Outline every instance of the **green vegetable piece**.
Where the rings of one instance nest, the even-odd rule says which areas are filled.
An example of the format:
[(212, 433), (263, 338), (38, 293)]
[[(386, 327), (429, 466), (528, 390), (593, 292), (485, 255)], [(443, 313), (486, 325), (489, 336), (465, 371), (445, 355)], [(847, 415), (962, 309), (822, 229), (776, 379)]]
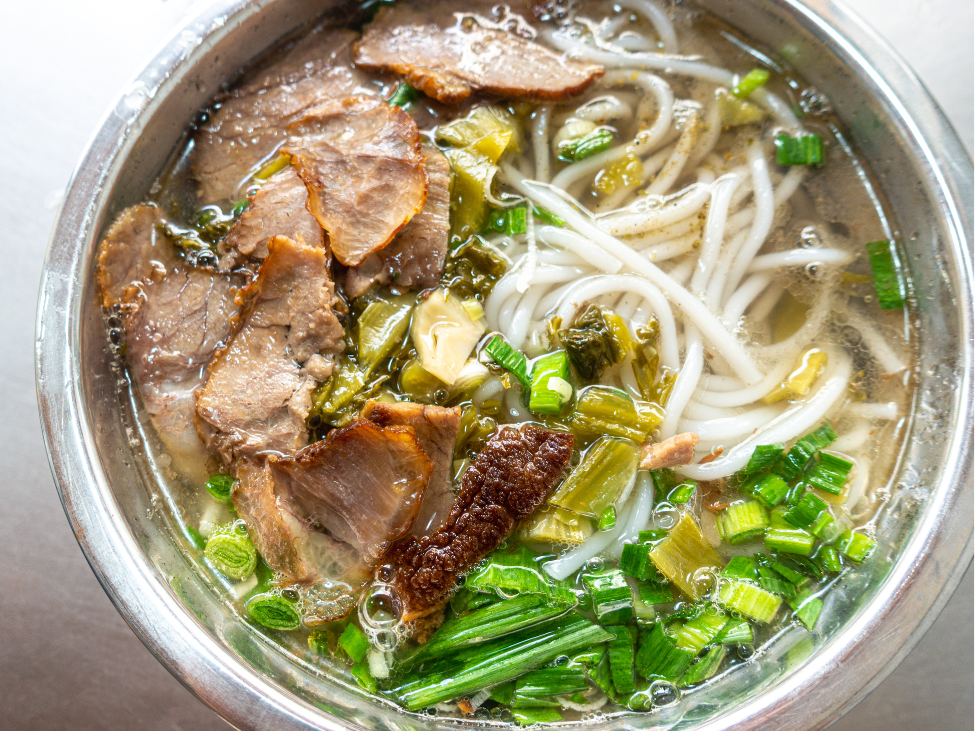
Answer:
[(227, 526), (216, 529), (208, 539), (204, 551), (204, 555), (215, 569), (225, 576), (231, 579), (240, 580), (247, 578), (253, 573), (257, 565), (257, 551), (250, 539), (243, 521), (237, 521)]
[(225, 502), (231, 499), (232, 490), (237, 481), (229, 475), (212, 475), (207, 481), (206, 488), (210, 495), (219, 501)]
[(365, 386), (366, 378), (365, 374), (353, 360), (347, 356), (343, 356), (331, 376), (316, 389), (312, 397), (313, 404), (312, 413), (323, 418), (335, 415), (345, 407), (351, 404), (353, 399)]
[(670, 603), (674, 601), (674, 594), (671, 585), (666, 581), (661, 576), (659, 580), (652, 579), (645, 581), (640, 581), (638, 585), (638, 596), (641, 602), (646, 605), (651, 606), (658, 604)]
[(575, 162), (586, 159), (609, 148), (613, 141), (613, 132), (607, 128), (598, 128), (585, 136), (573, 139), (565, 140), (558, 145), (558, 159), (567, 162)]
[(681, 482), (672, 489), (667, 496), (666, 501), (674, 505), (686, 504), (690, 500), (698, 486), (696, 481), (689, 479)]
[(823, 571), (830, 574), (839, 573), (842, 569), (842, 564), (837, 549), (832, 546), (825, 545), (820, 547), (817, 557), (818, 562)]
[(613, 685), (618, 694), (631, 694), (635, 689), (634, 664), (637, 629), (630, 627), (616, 626), (607, 629), (615, 636), (607, 645), (606, 651), (609, 659), (610, 672)]
[(310, 651), (319, 655), (326, 656), (330, 655), (329, 638), (329, 633), (324, 630), (312, 630), (309, 634), (307, 642)]
[(688, 620), (678, 629), (673, 634), (675, 645), (679, 648), (692, 651), (696, 654), (713, 642), (725, 625), (728, 618), (722, 613), (707, 609), (698, 616)]
[(532, 204), (533, 216), (537, 218), (544, 223), (550, 225), (563, 228), (566, 228), (566, 222), (560, 217), (545, 209)]
[(393, 93), (387, 101), (390, 106), (397, 106), (407, 111), (412, 104), (419, 97), (419, 92), (409, 84), (405, 82), (400, 82), (396, 87)]
[(357, 347), (360, 366), (368, 377), (382, 359), (387, 357), (397, 345), (401, 344), (409, 329), (414, 301), (413, 297), (405, 296), (389, 300), (374, 300), (365, 308), (356, 321)]
[(668, 531), (663, 529), (652, 529), (650, 530), (641, 530), (638, 534), (638, 542), (643, 543), (656, 543), (666, 538)]
[(823, 603), (821, 599), (814, 596), (810, 590), (804, 589), (795, 599), (790, 602), (790, 606), (793, 610), (800, 621), (809, 631), (813, 631), (823, 608)]
[(771, 527), (766, 530), (765, 539), (766, 550), (796, 554), (802, 556), (808, 556), (812, 553), (812, 549), (816, 538), (806, 531), (789, 526), (789, 528)]
[(719, 513), (717, 520), (717, 528), (722, 539), (733, 545), (737, 545), (763, 534), (769, 524), (768, 515), (764, 507), (758, 501), (739, 501), (730, 505)]
[(837, 438), (837, 434), (832, 429), (829, 424), (825, 424), (801, 438), (776, 465), (776, 472), (787, 481), (791, 481), (803, 471), (816, 453), (830, 444)]
[(756, 559), (750, 556), (734, 556), (723, 570), (721, 576), (729, 578), (738, 578), (758, 581), (759, 577), (758, 566)]
[(551, 579), (543, 572), (535, 554), (523, 544), (512, 551), (495, 551), (487, 558), (484, 566), (468, 574), (465, 580), (465, 586), (470, 589), (481, 591), (496, 591), (507, 597), (513, 593), (541, 595), (564, 608), (577, 604), (577, 598), (570, 586), (565, 582), (557, 582)]
[(608, 506), (599, 517), (598, 524), (598, 530), (601, 531), (615, 529), (617, 516), (616, 511), (614, 506)]
[(358, 663), (351, 668), (351, 673), (361, 687), (368, 691), (371, 694), (375, 694), (377, 689), (377, 682), (371, 673), (367, 662), (363, 661)]
[(747, 465), (739, 474), (740, 478), (744, 478), (764, 470), (769, 469), (775, 465), (784, 453), (786, 447), (782, 444), (775, 444), (771, 445), (760, 445), (756, 447), (751, 456)]
[(529, 672), (516, 681), (514, 697), (516, 704), (519, 700), (532, 698), (538, 699), (556, 696), (563, 696), (587, 690), (588, 686), (587, 673), (583, 666), (563, 666), (542, 668)]
[(568, 356), (565, 351), (560, 350), (540, 356), (534, 362), (531, 370), (529, 408), (534, 413), (558, 416), (564, 407), (572, 398), (573, 390), (570, 380)]
[(789, 489), (787, 482), (778, 475), (770, 473), (764, 473), (751, 478), (739, 488), (740, 492), (752, 497), (767, 508), (771, 508), (782, 502), (787, 496)]
[(297, 629), (301, 623), (301, 618), (294, 604), (280, 595), (273, 593), (262, 593), (251, 598), (246, 604), (246, 610), (251, 618), (260, 624), (271, 629), (284, 631)]
[(681, 518), (664, 539), (654, 546), (650, 554), (651, 559), (663, 576), (691, 598), (699, 600), (706, 587), (693, 578), (704, 569), (715, 569), (723, 564), (720, 557), (705, 539), (697, 522), (690, 512), (684, 512)]
[(651, 546), (642, 543), (624, 544), (619, 564), (620, 570), (627, 576), (642, 580), (648, 580), (658, 575), (656, 568), (650, 558)]
[(527, 208), (522, 206), (507, 209), (505, 227), (505, 231), (509, 236), (513, 236), (523, 234), (527, 232)]
[(876, 541), (862, 533), (847, 530), (846, 532), (842, 534), (837, 544), (838, 550), (856, 563), (861, 563), (871, 555), (876, 547)]
[(436, 668), (412, 671), (400, 679), (400, 685), (391, 691), (411, 711), (472, 693), (516, 678), (531, 670), (544, 666), (562, 655), (568, 655), (611, 639), (610, 633), (574, 612), (505, 636), (484, 644), (450, 662)]
[(732, 94), (736, 97), (742, 99), (746, 98), (756, 89), (766, 84), (770, 76), (770, 72), (764, 69), (754, 68), (743, 77), (739, 81), (732, 90)]
[[(605, 651), (603, 647), (601, 647), (574, 655), (569, 662), (570, 665), (582, 665), (589, 668), (593, 668), (597, 666), (601, 660)], [(611, 628), (609, 631), (613, 631)]]
[(679, 686), (689, 686), (703, 681), (713, 676), (717, 671), (725, 657), (727, 651), (725, 646), (717, 644), (708, 651), (703, 658), (698, 659), (684, 674), (679, 682)]
[(730, 127), (761, 123), (769, 117), (767, 110), (757, 104), (744, 99), (740, 99), (732, 94), (719, 89), (717, 100), (721, 123)]
[(605, 435), (629, 439), (642, 444), (647, 438), (648, 434), (660, 424), (663, 418), (663, 412), (657, 405), (644, 401), (636, 401), (623, 391), (610, 387), (597, 385), (586, 388), (579, 393), (574, 411), (569, 418), (569, 426), (582, 438), (597, 438)]
[(638, 468), (639, 456), (639, 447), (630, 441), (609, 436), (599, 440), (586, 451), (581, 461), (549, 499), (549, 503), (581, 515), (597, 518), (608, 508), (614, 504), (621, 493), (634, 479)]
[(339, 638), (338, 644), (355, 663), (359, 663), (365, 659), (370, 647), (370, 642), (363, 632), (355, 624), (349, 624)]
[(505, 682), (490, 689), (489, 699), (503, 705), (510, 705), (515, 691), (515, 681)]
[(865, 244), (873, 276), (874, 285), (879, 306), (884, 310), (904, 308), (907, 298), (907, 290), (904, 269), (899, 257), (895, 243), (888, 240), (881, 240)]
[[(596, 686), (612, 700), (616, 700), (617, 696), (612, 680), (609, 658), (608, 654), (604, 652), (602, 657), (591, 674), (591, 679)], [(616, 628), (606, 628), (608, 632)]]
[(594, 574), (583, 575), (583, 582), (592, 600), (593, 612), (597, 620), (601, 625), (624, 624), (630, 622), (633, 618), (633, 599), (630, 589), (622, 572), (618, 570), (609, 570)]
[(645, 679), (661, 678), (675, 682), (686, 671), (693, 661), (697, 653), (693, 651), (679, 648), (665, 631), (663, 622), (658, 622), (649, 630), (643, 630), (640, 634), (640, 646), (635, 659), (636, 672)]
[(194, 548), (198, 550), (204, 550), (206, 546), (206, 540), (197, 529), (189, 525), (184, 525), (184, 533), (187, 539)]
[(746, 620), (734, 617), (730, 617), (725, 625), (719, 633), (714, 639), (714, 643), (718, 644), (733, 645), (743, 644), (744, 645), (753, 644), (754, 640), (754, 634), (750, 625)]
[(776, 154), (776, 163), (785, 166), (807, 165), (812, 166), (820, 166), (824, 164), (825, 160), (823, 140), (817, 133), (803, 133), (794, 138), (782, 132), (775, 140)]
[(473, 237), (466, 243), (450, 252), (445, 263), (442, 284), (454, 295), (462, 300), (473, 298), (484, 299), (490, 294), (496, 283), (507, 269), (507, 262), (495, 248), (479, 237)]
[(557, 723), (563, 721), (563, 717), (559, 710), (555, 708), (520, 708), (511, 712), (518, 726), (530, 726), (542, 723)]
[(629, 330), (622, 318), (610, 309), (590, 304), (573, 320), (571, 326), (558, 332), (559, 339), (581, 380), (585, 383), (592, 383), (598, 380), (607, 367), (621, 362), (634, 345)]
[(531, 389), (531, 383), (528, 374), (528, 361), (524, 354), (513, 348), (499, 335), (494, 335), (484, 348), (495, 361), (515, 376), (526, 392)]
[(745, 580), (729, 580), (721, 582), (718, 594), (719, 603), (725, 608), (733, 612), (737, 612), (755, 621), (766, 624), (772, 621), (781, 604), (781, 600), (774, 594)]
[(818, 464), (805, 478), (805, 482), (813, 486), (835, 495), (840, 494), (853, 467), (853, 463), (834, 454), (820, 452)]
[(786, 521), (797, 528), (808, 530), (815, 535), (819, 534), (816, 529), (821, 532), (824, 525), (824, 515), (830, 522), (833, 520), (829, 513), (829, 505), (814, 493), (808, 492), (791, 508), (783, 516)]

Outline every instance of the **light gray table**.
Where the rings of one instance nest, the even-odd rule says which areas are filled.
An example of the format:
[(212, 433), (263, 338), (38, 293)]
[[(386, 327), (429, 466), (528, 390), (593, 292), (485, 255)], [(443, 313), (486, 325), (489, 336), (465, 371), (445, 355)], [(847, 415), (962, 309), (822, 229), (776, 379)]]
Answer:
[[(0, 383), (4, 384), (0, 421), (0, 566), (0, 729), (15, 731), (142, 729), (146, 731), (224, 729), (229, 727), (177, 683), (132, 634), (103, 593), (74, 540), (55, 491), (42, 444), (35, 404), (32, 345), (35, 303), (43, 256), (61, 194), (79, 156), (110, 103), (193, 4), (188, 0), (100, 0), (94, 3), (63, 0), (4, 1), (0, 28), (0, 237), (4, 264), (0, 273), (0, 344)], [(971, 569), (956, 594), (922, 642), (883, 685), (834, 728), (844, 730), (973, 729), (973, 589)], [(906, 57), (933, 91), (971, 150), (973, 134), (973, 5), (971, 0), (850, 0), (852, 4)]]

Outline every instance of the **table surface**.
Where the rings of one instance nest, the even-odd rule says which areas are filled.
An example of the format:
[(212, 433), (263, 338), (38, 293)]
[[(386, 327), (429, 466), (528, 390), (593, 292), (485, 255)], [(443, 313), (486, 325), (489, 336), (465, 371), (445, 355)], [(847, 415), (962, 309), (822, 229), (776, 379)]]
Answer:
[[(4, 448), (0, 457), (0, 498), (0, 552), (6, 568), (0, 575), (0, 728), (12, 731), (72, 728), (82, 731), (123, 728), (217, 730), (229, 727), (170, 676), (131, 632), (106, 597), (80, 552), (64, 516), (48, 467), (37, 416), (33, 372), (33, 323), (42, 260), (58, 205), (73, 168), (111, 101), (194, 4), (188, 0), (100, 0), (96, 3), (36, 0), (5, 3), (0, 33), (0, 126), (0, 240), (6, 265), (0, 272), (0, 302), (8, 316), (0, 320), (0, 383), (6, 383), (0, 427)], [(910, 655), (878, 689), (832, 728), (896, 731), (936, 726), (942, 729), (973, 729), (973, 588), (971, 568), (944, 612)], [(849, 4), (903, 54), (938, 100), (971, 151), (973, 140), (973, 3), (969, 0), (849, 0)]]

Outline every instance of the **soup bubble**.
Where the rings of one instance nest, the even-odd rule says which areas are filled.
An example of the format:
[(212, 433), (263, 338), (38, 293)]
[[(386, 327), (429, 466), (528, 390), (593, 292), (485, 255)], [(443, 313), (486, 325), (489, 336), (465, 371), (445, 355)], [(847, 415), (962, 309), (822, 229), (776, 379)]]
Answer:
[(663, 709), (671, 707), (677, 704), (680, 700), (680, 691), (674, 684), (663, 680), (655, 680), (650, 686), (648, 690), (653, 708), (658, 709)]
[(654, 508), (651, 518), (651, 524), (654, 529), (658, 529), (669, 530), (676, 525), (680, 517), (679, 510), (673, 505), (663, 501)]

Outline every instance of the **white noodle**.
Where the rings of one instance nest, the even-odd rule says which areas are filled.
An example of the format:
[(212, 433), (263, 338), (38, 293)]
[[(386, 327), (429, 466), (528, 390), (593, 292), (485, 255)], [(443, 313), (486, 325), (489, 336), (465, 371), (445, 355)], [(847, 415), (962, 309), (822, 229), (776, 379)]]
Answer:
[(654, 27), (659, 37), (664, 53), (675, 54), (679, 52), (676, 34), (672, 23), (666, 12), (650, 0), (618, 0), (617, 4), (621, 7), (635, 11), (645, 16)]
[(549, 150), (548, 124), (552, 105), (541, 105), (535, 109), (532, 131), (533, 146), (535, 158), (535, 178), (547, 182), (550, 177)]
[(722, 320), (727, 327), (734, 328), (749, 306), (765, 289), (771, 283), (771, 276), (767, 274), (754, 274), (741, 285), (729, 299), (725, 306)]
[(700, 379), (704, 362), (704, 353), (703, 344), (696, 327), (688, 325), (685, 330), (687, 334), (685, 348), (684, 362), (679, 372), (667, 401), (666, 415), (659, 427), (660, 439), (664, 440), (673, 436), (677, 433), (677, 425), (682, 415), (684, 407), (691, 397)]
[[(625, 527), (611, 547), (610, 552), (611, 558), (618, 559), (622, 553), (624, 544), (637, 541), (639, 532), (646, 529), (653, 507), (654, 490), (652, 480), (649, 471), (640, 470), (637, 477), (637, 487), (633, 505)], [(620, 502), (625, 502), (625, 497), (621, 495)]]
[(538, 233), (538, 237), (547, 244), (569, 250), (589, 264), (606, 273), (615, 274), (621, 269), (622, 263), (616, 258), (607, 254), (604, 250), (590, 242), (582, 236), (571, 231), (550, 226), (544, 226)]
[(835, 249), (812, 248), (797, 249), (759, 256), (755, 257), (745, 271), (751, 273), (766, 271), (782, 267), (799, 266), (804, 266), (808, 264), (822, 264), (842, 266), (851, 262), (854, 258), (850, 253)]
[[(697, 400), (708, 406), (729, 408), (743, 406), (753, 403), (767, 394), (784, 380), (794, 366), (787, 361), (782, 361), (773, 368), (760, 383), (744, 388), (735, 388), (720, 392), (716, 389), (699, 391), (696, 395)], [(707, 385), (711, 385), (709, 380)]]

